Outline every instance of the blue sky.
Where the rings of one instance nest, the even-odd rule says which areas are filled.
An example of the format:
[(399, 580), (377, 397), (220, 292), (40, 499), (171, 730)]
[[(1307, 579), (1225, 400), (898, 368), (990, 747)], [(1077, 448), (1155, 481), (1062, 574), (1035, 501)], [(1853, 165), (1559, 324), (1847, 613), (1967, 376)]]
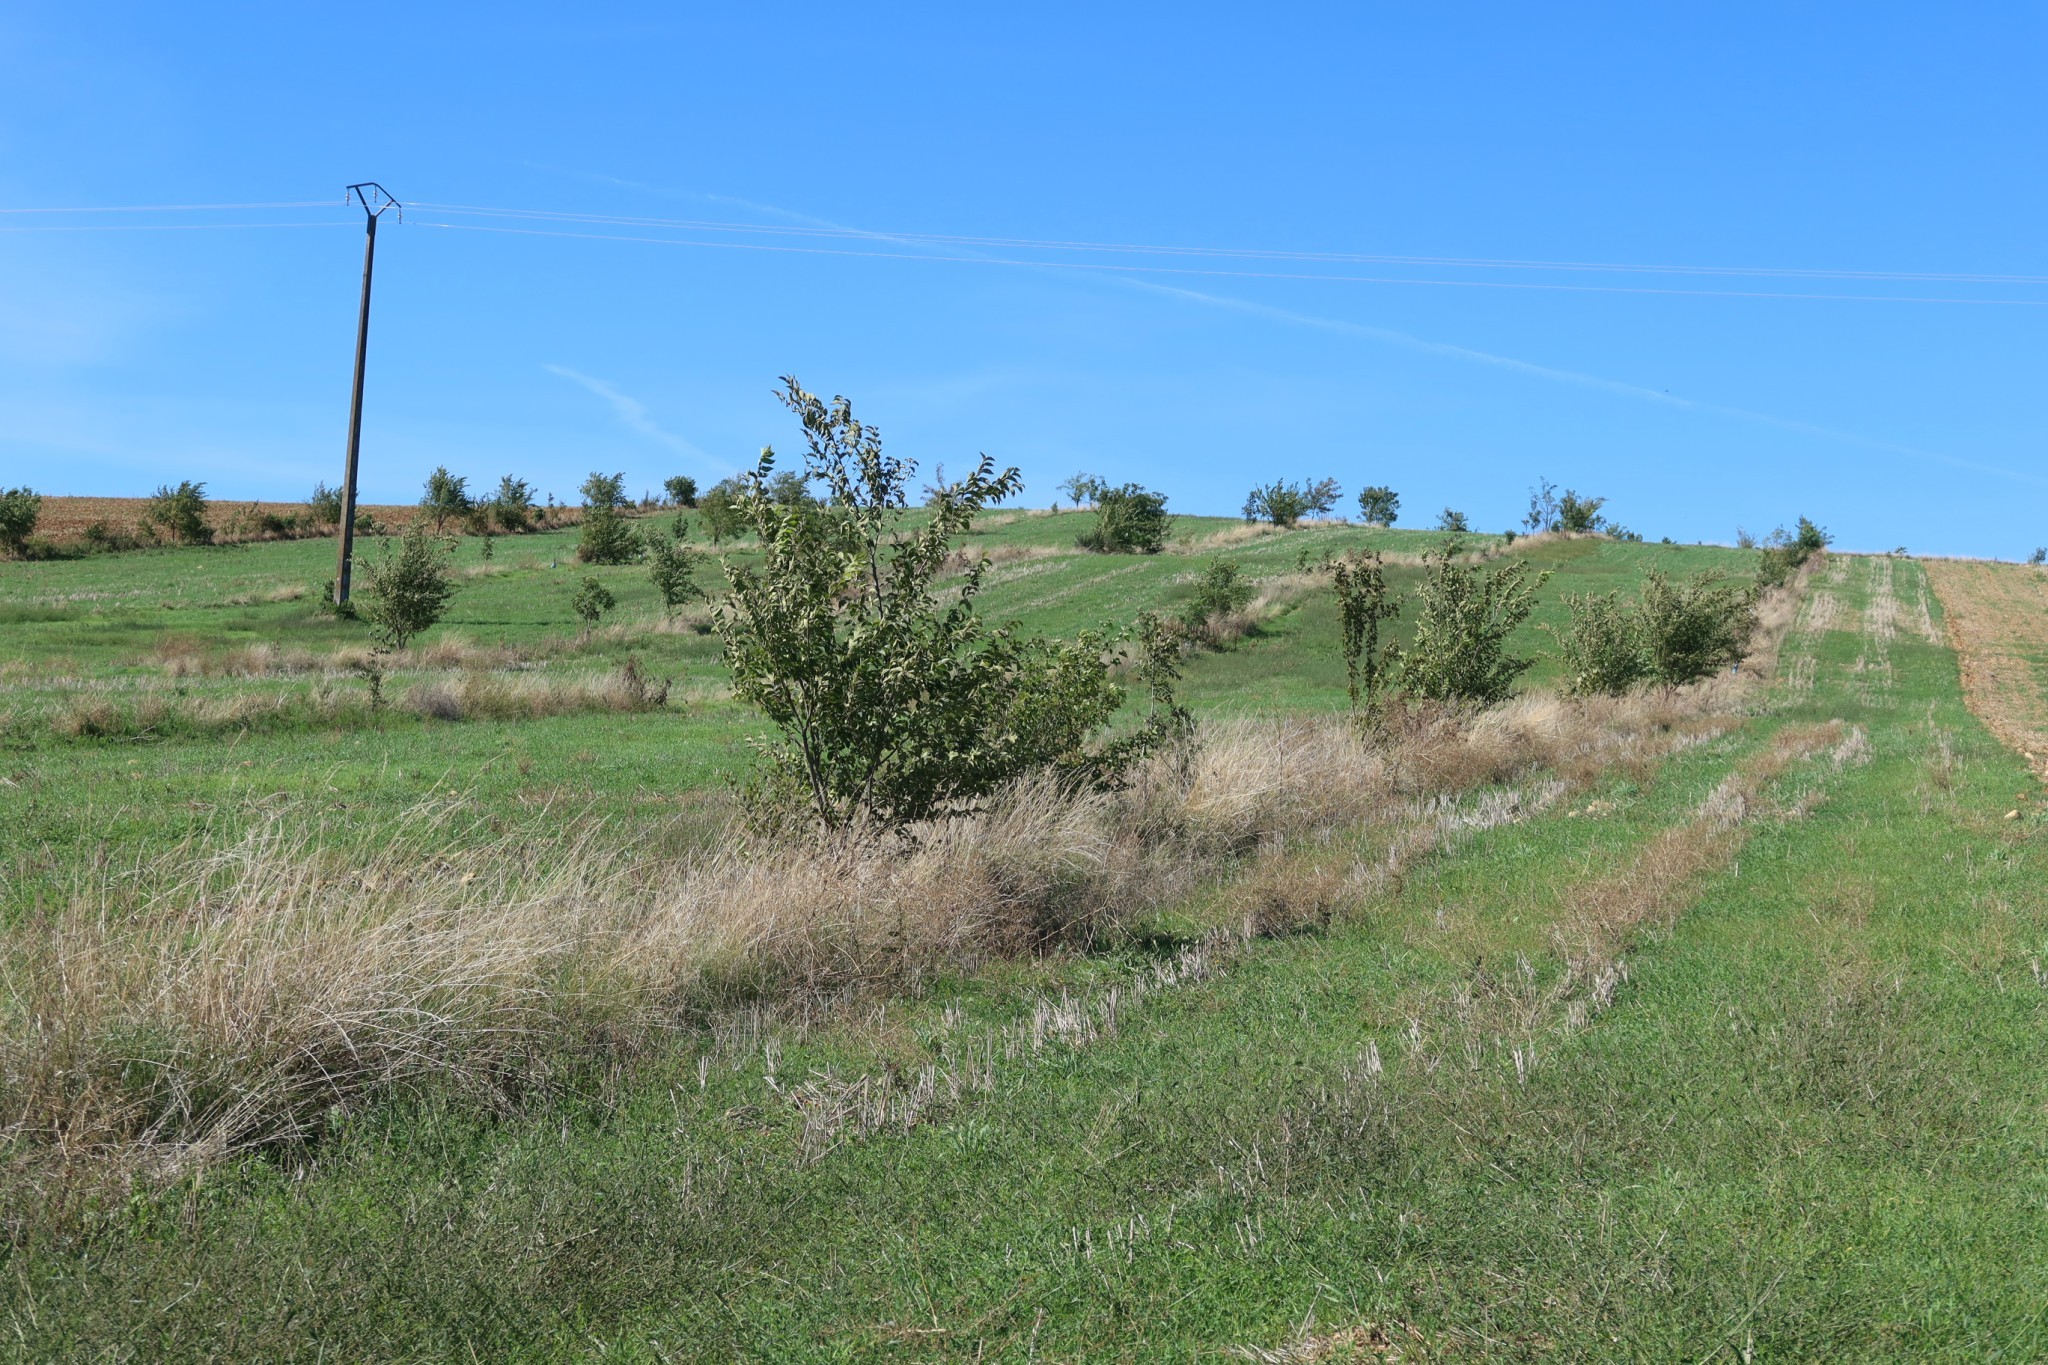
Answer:
[(102, 5), (18, 0), (0, 15), (0, 208), (310, 204), (304, 207), (0, 217), (0, 479), (50, 492), (124, 494), (189, 476), (223, 497), (295, 498), (340, 472), (362, 222), (339, 202), (346, 182), (378, 179), (409, 206), (381, 235), (363, 459), (367, 500), (411, 500), (435, 463), (485, 482), (512, 471), (565, 498), (589, 469), (624, 470), (635, 492), (676, 471), (712, 480), (793, 433), (770, 393), (779, 373), (852, 398), (899, 452), (960, 468), (980, 450), (1023, 468), (1034, 504), (1077, 468), (1160, 487), (1175, 511), (1234, 512), (1253, 480), (1284, 475), (1394, 484), (1412, 523), (1452, 504), (1489, 530), (1515, 521), (1537, 476), (1610, 498), (1615, 515), (1652, 538), (1722, 539), (1812, 514), (1853, 548), (2018, 556), (2048, 541), (2043, 395), (2048, 10), (2016, 5), (1170, 6)]

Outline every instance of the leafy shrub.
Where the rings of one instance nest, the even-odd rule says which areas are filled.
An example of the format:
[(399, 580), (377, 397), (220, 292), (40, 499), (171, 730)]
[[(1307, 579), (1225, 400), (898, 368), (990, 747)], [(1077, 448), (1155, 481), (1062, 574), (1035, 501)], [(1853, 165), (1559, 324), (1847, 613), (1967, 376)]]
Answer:
[(1803, 515), (1797, 519), (1795, 532), (1788, 534), (1782, 526), (1773, 531), (1760, 550), (1757, 584), (1760, 589), (1783, 584), (1814, 555), (1831, 543), (1832, 537), (1822, 528)]
[(1557, 640), (1564, 678), (1560, 689), (1566, 696), (1621, 695), (1651, 676), (1651, 666), (1645, 644), (1641, 615), (1635, 603), (1624, 602), (1619, 591), (1602, 594), (1566, 595), (1564, 600), (1571, 617), (1565, 630), (1544, 627)]
[(816, 501), (811, 494), (809, 481), (794, 471), (778, 471), (768, 478), (762, 488), (762, 493), (770, 500), (782, 506), (793, 506)]
[(1083, 548), (1103, 552), (1157, 553), (1163, 549), (1169, 529), (1165, 495), (1149, 491), (1134, 482), (1116, 488), (1100, 487), (1095, 492), (1097, 522), (1093, 529), (1079, 537), (1077, 543)]
[(1022, 487), (1015, 468), (999, 472), (985, 455), (969, 475), (951, 485), (918, 525), (905, 522), (911, 462), (884, 456), (878, 432), (857, 420), (844, 397), (826, 403), (785, 377), (782, 401), (803, 423), (805, 476), (829, 490), (831, 504), (775, 502), (766, 492), (775, 456), (768, 450), (741, 491), (740, 509), (763, 546), (759, 563), (724, 562), (730, 591), (714, 614), (738, 698), (762, 710), (780, 733), (761, 745), (768, 766), (748, 795), (755, 811), (766, 818), (804, 818), (829, 831), (863, 826), (895, 829), (971, 807), (1017, 776), (1044, 768), (1096, 776), (1136, 755), (1129, 745), (1086, 748), (1122, 701), (1097, 636), (1067, 642), (1023, 638), (1010, 627), (989, 628), (974, 608), (989, 561), (983, 559), (941, 597), (932, 586), (978, 513)]
[(1401, 604), (1389, 598), (1381, 557), (1376, 553), (1364, 553), (1331, 562), (1331, 569), (1340, 615), (1342, 641), (1351, 705), (1370, 717), (1377, 714), (1387, 661), (1380, 641), (1380, 625), (1399, 616)]
[(471, 500), (468, 494), (465, 478), (452, 475), (445, 466), (437, 466), (427, 479), (423, 496), (419, 505), (422, 512), (433, 520), (435, 534), (441, 534), (449, 520), (465, 519), (471, 510)]
[(182, 544), (204, 544), (212, 541), (213, 535), (207, 520), (208, 502), (204, 495), (204, 484), (187, 480), (176, 486), (160, 485), (146, 504), (143, 514), (143, 522), (168, 534), (174, 542)]
[(1252, 585), (1243, 578), (1240, 567), (1235, 561), (1218, 559), (1209, 564), (1194, 593), (1182, 607), (1179, 620), (1189, 636), (1215, 643), (1219, 638), (1218, 628), (1224, 619), (1242, 611), (1253, 599)]
[(1754, 590), (1716, 582), (1714, 575), (1702, 572), (1681, 585), (1673, 585), (1663, 573), (1654, 570), (1645, 577), (1641, 597), (1641, 634), (1649, 676), (1667, 689), (1693, 682), (1741, 660), (1756, 625)]
[(663, 485), (665, 493), (671, 505), (684, 508), (696, 507), (698, 494), (697, 483), (693, 476), (679, 475), (666, 479)]
[(1603, 497), (1582, 496), (1568, 488), (1558, 501), (1557, 529), (1570, 533), (1591, 533), (1599, 531), (1606, 525), (1606, 520), (1599, 514), (1607, 499)]
[(1362, 519), (1367, 523), (1391, 527), (1398, 520), (1399, 496), (1390, 486), (1370, 486), (1360, 491), (1358, 499)]
[(535, 512), (531, 487), (528, 482), (508, 474), (502, 477), (498, 488), (490, 500), (491, 513), (499, 526), (509, 533), (522, 533), (532, 525)]
[(679, 515), (674, 536), (653, 536), (650, 547), (649, 575), (669, 617), (687, 601), (707, 596), (693, 581), (699, 557), (698, 552), (684, 542), (686, 529)]
[(583, 623), (586, 630), (594, 628), (605, 613), (616, 607), (616, 598), (600, 580), (593, 576), (586, 576), (572, 596), (571, 603), (572, 610)]
[(1424, 556), (1427, 575), (1417, 592), (1417, 623), (1413, 640), (1395, 659), (1402, 690), (1411, 695), (1435, 701), (1492, 704), (1507, 699), (1514, 680), (1534, 662), (1508, 653), (1507, 639), (1534, 609), (1534, 590), (1549, 577), (1547, 573), (1533, 576), (1527, 561), (1516, 560), (1491, 570), (1478, 563), (1459, 564), (1461, 545), (1454, 535)]
[(639, 535), (618, 510), (627, 503), (623, 488), (623, 474), (607, 475), (593, 471), (581, 487), (586, 502), (576, 557), (586, 564), (615, 565), (630, 563), (639, 558), (644, 547)]
[(1467, 515), (1461, 511), (1446, 507), (1441, 512), (1435, 530), (1453, 535), (1461, 535), (1470, 532), (1470, 524)]
[(2048, 565), (2048, 547), (2037, 547), (2029, 557), (2027, 561), (2028, 565), (2037, 566)]
[(423, 518), (414, 522), (403, 537), (395, 554), (387, 540), (379, 557), (364, 564), (364, 591), (357, 595), (356, 612), (384, 648), (398, 651), (439, 620), (455, 590), (451, 572), (451, 546), (430, 533)]
[(725, 479), (716, 484), (702, 496), (699, 507), (707, 533), (714, 544), (740, 533), (745, 525), (741, 485), (734, 479)]
[(11, 554), (22, 554), (39, 520), (42, 496), (25, 486), (0, 491), (0, 548)]
[(338, 526), (342, 515), (343, 507), (343, 496), (340, 489), (331, 488), (322, 481), (316, 484), (308, 500), (308, 515), (315, 526)]

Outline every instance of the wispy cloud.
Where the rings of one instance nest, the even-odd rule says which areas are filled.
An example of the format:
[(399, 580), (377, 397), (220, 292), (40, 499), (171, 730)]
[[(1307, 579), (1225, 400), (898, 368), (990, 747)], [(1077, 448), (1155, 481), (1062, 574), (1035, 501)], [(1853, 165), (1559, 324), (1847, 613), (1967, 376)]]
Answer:
[(635, 433), (724, 473), (736, 472), (734, 466), (707, 453), (685, 438), (663, 429), (650, 418), (645, 404), (604, 381), (564, 366), (548, 363), (543, 366), (549, 372), (578, 385), (606, 402), (622, 425)]

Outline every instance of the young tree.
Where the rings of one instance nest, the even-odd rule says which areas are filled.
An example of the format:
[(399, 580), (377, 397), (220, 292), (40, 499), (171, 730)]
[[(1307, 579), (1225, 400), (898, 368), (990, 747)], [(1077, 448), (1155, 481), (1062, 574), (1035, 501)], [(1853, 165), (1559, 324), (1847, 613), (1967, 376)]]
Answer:
[(534, 519), (535, 511), (531, 485), (527, 481), (508, 474), (502, 477), (499, 485), (490, 502), (492, 513), (499, 526), (509, 533), (522, 533), (530, 527)]
[(697, 483), (694, 478), (686, 475), (678, 475), (666, 479), (663, 486), (669, 502), (676, 507), (693, 508), (697, 505)]
[(1381, 625), (1400, 616), (1400, 603), (1390, 599), (1380, 555), (1376, 552), (1351, 555), (1330, 564), (1340, 615), (1343, 648), (1351, 707), (1369, 719), (1377, 715), (1388, 661), (1381, 642)]
[(1190, 637), (1216, 643), (1219, 638), (1218, 628), (1224, 619), (1244, 609), (1253, 599), (1253, 587), (1242, 576), (1240, 567), (1235, 561), (1219, 559), (1211, 562), (1193, 594), (1183, 606), (1178, 620)]
[(2028, 565), (2037, 566), (2048, 565), (2048, 547), (2037, 547), (2029, 557), (2027, 561)]
[(1056, 486), (1061, 491), (1066, 492), (1077, 508), (1092, 504), (1102, 490), (1109, 486), (1099, 476), (1079, 471)]
[(308, 514), (314, 525), (333, 526), (338, 525), (341, 517), (343, 501), (340, 490), (331, 488), (322, 481), (318, 481), (308, 500)]
[(1319, 517), (1325, 516), (1335, 509), (1341, 495), (1341, 486), (1334, 477), (1326, 477), (1305, 488), (1303, 498), (1307, 511)]
[(784, 506), (792, 506), (802, 503), (816, 501), (811, 494), (808, 479), (793, 471), (785, 470), (777, 472), (767, 479), (762, 491), (771, 501)]
[(435, 535), (443, 534), (447, 521), (465, 519), (471, 510), (471, 500), (468, 494), (466, 478), (452, 475), (445, 466), (438, 466), (428, 477), (420, 504), (421, 512), (433, 520)]
[(1600, 515), (1600, 509), (1608, 499), (1601, 497), (1583, 497), (1568, 488), (1557, 503), (1556, 529), (1569, 533), (1594, 533), (1602, 530), (1606, 523)]
[(738, 698), (764, 711), (781, 734), (761, 747), (768, 766), (752, 799), (765, 812), (803, 811), (825, 831), (865, 827), (889, 830), (968, 808), (1020, 774), (1045, 767), (1086, 774), (1130, 755), (1115, 745), (1091, 754), (1086, 743), (1113, 715), (1123, 695), (1111, 679), (1100, 637), (1065, 642), (1025, 639), (1012, 628), (989, 628), (974, 609), (988, 562), (985, 557), (942, 594), (934, 586), (960, 536), (984, 508), (1014, 494), (1022, 483), (1015, 468), (998, 472), (986, 455), (916, 524), (905, 520), (912, 463), (885, 454), (877, 431), (857, 420), (844, 397), (825, 402), (786, 377), (782, 401), (801, 420), (806, 440), (805, 475), (830, 491), (830, 505), (776, 503), (765, 491), (774, 466), (770, 451), (744, 486), (741, 509), (763, 547), (759, 563), (724, 561), (730, 593), (717, 604), (715, 618)]
[(1781, 526), (1772, 531), (1759, 553), (1758, 588), (1766, 588), (1784, 583), (1814, 555), (1831, 543), (1832, 537), (1822, 528), (1803, 515), (1797, 519), (1796, 533), (1789, 533)]
[(42, 498), (30, 488), (24, 486), (0, 491), (0, 549), (17, 555), (22, 553), (39, 520)]
[(695, 573), (699, 557), (698, 552), (684, 541), (686, 530), (679, 516), (673, 537), (657, 535), (650, 540), (649, 576), (663, 603), (666, 614), (670, 617), (686, 602), (707, 596), (695, 583)]
[(581, 486), (585, 502), (576, 558), (585, 563), (611, 565), (630, 563), (639, 557), (643, 549), (642, 539), (618, 509), (627, 503), (623, 491), (623, 474), (607, 475), (594, 471)]
[(1564, 631), (1548, 625), (1542, 627), (1557, 640), (1564, 678), (1560, 690), (1568, 696), (1620, 695), (1652, 675), (1639, 612), (1635, 604), (1625, 603), (1617, 590), (1602, 594), (1568, 595), (1563, 599), (1571, 616)]
[(1479, 564), (1459, 564), (1460, 544), (1454, 535), (1425, 555), (1426, 577), (1417, 592), (1416, 630), (1411, 644), (1399, 653), (1396, 666), (1403, 691), (1429, 700), (1490, 705), (1507, 699), (1514, 680), (1534, 662), (1507, 652), (1508, 637), (1534, 610), (1534, 590), (1549, 578), (1547, 573), (1533, 576), (1528, 562), (1519, 559), (1490, 570)]
[(176, 486), (160, 485), (146, 504), (143, 516), (144, 524), (161, 528), (178, 544), (206, 544), (213, 540), (213, 532), (206, 519), (209, 505), (204, 495), (205, 484), (187, 480)]
[(1390, 486), (1368, 486), (1361, 491), (1358, 498), (1362, 519), (1369, 524), (1391, 527), (1397, 520), (1400, 501), (1399, 496)]
[(450, 563), (452, 546), (429, 533), (424, 517), (409, 526), (395, 554), (387, 540), (379, 557), (363, 564), (364, 588), (355, 601), (356, 612), (384, 649), (399, 650), (439, 620), (454, 592)]
[(594, 576), (586, 576), (572, 596), (571, 603), (572, 610), (583, 623), (586, 633), (595, 628), (603, 614), (616, 606), (616, 599), (604, 583)]
[(1094, 528), (1078, 537), (1077, 543), (1084, 548), (1101, 552), (1159, 553), (1164, 547), (1169, 528), (1165, 495), (1149, 491), (1134, 482), (1117, 487), (1101, 487), (1096, 490), (1097, 520)]
[(1663, 573), (1654, 570), (1645, 577), (1641, 598), (1641, 633), (1649, 675), (1667, 690), (1698, 680), (1741, 660), (1756, 625), (1754, 590), (1728, 584), (1717, 585), (1713, 574), (1702, 572), (1681, 585), (1673, 585)]
[(1523, 525), (1532, 533), (1541, 533), (1557, 529), (1560, 512), (1559, 500), (1556, 496), (1557, 486), (1546, 478), (1539, 476), (1538, 484), (1530, 489), (1529, 509), (1523, 520)]
[(1310, 497), (1312, 491), (1297, 483), (1276, 480), (1272, 483), (1256, 487), (1249, 494), (1242, 510), (1243, 517), (1249, 521), (1265, 521), (1278, 527), (1292, 527), (1311, 510)]
[[(722, 543), (726, 538), (740, 533), (744, 525), (741, 486), (737, 480), (727, 479), (716, 484), (701, 497), (699, 508), (707, 533), (714, 544)], [(764, 448), (764, 456), (772, 456), (772, 451)]]
[(1452, 535), (1461, 535), (1470, 532), (1469, 519), (1465, 513), (1446, 506), (1440, 514), (1436, 530)]

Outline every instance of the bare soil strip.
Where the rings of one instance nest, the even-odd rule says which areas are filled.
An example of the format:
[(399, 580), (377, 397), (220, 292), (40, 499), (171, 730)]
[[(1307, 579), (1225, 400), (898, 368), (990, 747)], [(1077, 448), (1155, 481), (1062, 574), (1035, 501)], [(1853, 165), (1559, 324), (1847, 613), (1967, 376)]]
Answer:
[(1923, 564), (1946, 613), (1949, 641), (1960, 658), (1963, 687), (1968, 705), (2003, 742), (2023, 753), (2036, 773), (2048, 781), (2048, 573), (2027, 566), (1955, 560), (1927, 560)]

